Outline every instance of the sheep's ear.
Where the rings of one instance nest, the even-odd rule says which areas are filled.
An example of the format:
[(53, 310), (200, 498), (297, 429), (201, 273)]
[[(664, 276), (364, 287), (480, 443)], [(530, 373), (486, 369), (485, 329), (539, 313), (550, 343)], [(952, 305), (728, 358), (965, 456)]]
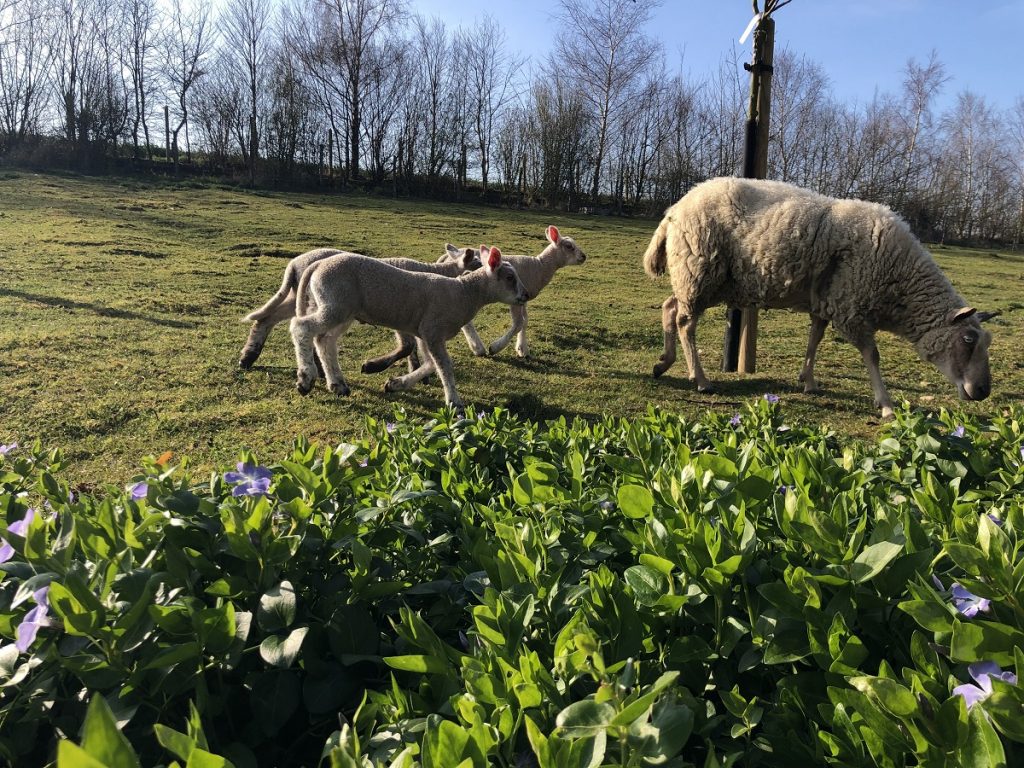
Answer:
[(951, 310), (947, 316), (947, 322), (951, 325), (964, 321), (974, 315), (978, 311), (972, 307), (963, 307), (956, 310)]
[(449, 256), (453, 258), (457, 258), (459, 254), (459, 250), (456, 246), (451, 243), (445, 243), (445, 249)]
[(985, 311), (976, 313), (976, 317), (980, 322), (984, 322), (995, 317), (1000, 315), (1002, 313), (998, 311), (989, 312)]
[[(501, 253), (498, 247), (490, 248), (487, 257), (487, 266), (490, 271), (493, 272), (498, 269), (501, 263)], [(484, 253), (482, 248), (481, 253), (483, 258)]]
[(556, 244), (559, 242), (560, 236), (558, 229), (553, 225), (547, 226), (546, 234), (547, 238), (552, 244)]

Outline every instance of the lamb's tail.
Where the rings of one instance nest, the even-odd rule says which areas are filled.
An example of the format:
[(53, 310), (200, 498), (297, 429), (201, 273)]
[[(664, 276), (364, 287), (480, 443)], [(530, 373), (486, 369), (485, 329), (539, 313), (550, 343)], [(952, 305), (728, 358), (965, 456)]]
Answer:
[(278, 290), (263, 306), (247, 315), (243, 318), (243, 322), (249, 322), (263, 320), (272, 314), (275, 308), (285, 301), (290, 292), (297, 286), (299, 280), (294, 263), (289, 263), (285, 270), (281, 286)]
[(646, 272), (653, 277), (664, 275), (666, 270), (667, 256), (666, 241), (668, 228), (671, 222), (670, 217), (666, 214), (661, 221), (652, 238), (643, 256), (643, 265)]
[(308, 287), (311, 277), (314, 273), (319, 265), (315, 264), (304, 270), (299, 280), (296, 292), (296, 302), (295, 317), (302, 317), (308, 313), (311, 300), (310, 292)]

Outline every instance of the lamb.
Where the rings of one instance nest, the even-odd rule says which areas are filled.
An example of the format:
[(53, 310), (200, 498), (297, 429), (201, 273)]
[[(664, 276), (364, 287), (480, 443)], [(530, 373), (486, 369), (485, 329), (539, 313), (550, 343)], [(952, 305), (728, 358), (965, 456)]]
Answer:
[(666, 211), (643, 257), (644, 269), (653, 277), (669, 272), (674, 294), (663, 304), (664, 354), (652, 373), (657, 378), (675, 362), (674, 328), (678, 333), (691, 376), (700, 392), (711, 386), (701, 366), (695, 337), (698, 320), (705, 309), (723, 302), (735, 307), (788, 308), (810, 312), (811, 324), (805, 360), (799, 376), (806, 392), (819, 391), (813, 372), (816, 352), (828, 322), (860, 351), (870, 377), (876, 406), (887, 419), (894, 415), (893, 405), (880, 373), (875, 331), (889, 331), (910, 341), (921, 357), (935, 365), (957, 388), (962, 399), (984, 400), (991, 391), (988, 351), (992, 337), (980, 324), (997, 313), (976, 312), (956, 291), (903, 220), (885, 206), (863, 201), (833, 199), (786, 183), (733, 178), (716, 178), (698, 185)]
[[(405, 334), (419, 337), (429, 358), (412, 373), (387, 380), (385, 391), (406, 390), (437, 369), (441, 379), (447, 403), (460, 410), (464, 407), (456, 389), (452, 365), (445, 343), (474, 317), (481, 307), (489, 303), (523, 304), (531, 297), (513, 267), (502, 261), (500, 249), (481, 246), (480, 252), (483, 268), (454, 278), (428, 273), (412, 273), (374, 259), (346, 254), (334, 256), (316, 263), (302, 274), (297, 291), (296, 315), (291, 322), (291, 332), (297, 359), (297, 390), (304, 395), (310, 391), (316, 379), (313, 357), (314, 346), (324, 366), (328, 390), (346, 396), (350, 391), (338, 364), (337, 340), (356, 321), (388, 327)], [(311, 304), (315, 304), (315, 311), (308, 311)]]
[[(537, 256), (511, 255), (503, 257), (506, 262), (514, 266), (530, 295), (534, 298), (552, 279), (556, 271), (565, 266), (583, 264), (588, 256), (571, 238), (561, 236), (557, 228), (553, 225), (546, 228), (546, 236), (550, 244)], [(516, 350), (519, 357), (525, 357), (529, 354), (526, 335), (527, 305), (513, 305), (511, 309), (512, 325), (506, 333), (487, 347), (486, 352), (493, 355), (505, 348), (513, 337), (517, 335)], [(362, 369), (364, 373), (378, 372), (414, 351), (415, 341), (412, 337), (402, 337), (397, 334), (398, 344), (391, 353), (367, 362)], [(473, 351), (478, 356), (485, 353), (474, 324), (470, 323), (462, 330)]]
[[(328, 257), (349, 253), (335, 248), (318, 248), (304, 253), (292, 259), (286, 266), (280, 288), (263, 306), (242, 319), (253, 322), (248, 338), (241, 352), (238, 364), (241, 369), (250, 369), (260, 355), (270, 332), (275, 325), (294, 316), (295, 312), (295, 291), (302, 275), (310, 266)], [(481, 266), (478, 250), (470, 248), (459, 248), (449, 243), (445, 245), (445, 253), (434, 263), (404, 258), (391, 258), (382, 260), (396, 267), (410, 271), (427, 272), (453, 277)], [(471, 348), (478, 355), (485, 354), (485, 348), (475, 333), (466, 336)]]

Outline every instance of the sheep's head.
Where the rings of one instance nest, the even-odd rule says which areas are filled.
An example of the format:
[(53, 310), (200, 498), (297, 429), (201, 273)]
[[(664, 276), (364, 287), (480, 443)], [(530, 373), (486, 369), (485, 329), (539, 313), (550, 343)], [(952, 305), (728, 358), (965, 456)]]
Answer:
[(981, 322), (999, 313), (978, 312), (974, 307), (963, 307), (949, 312), (943, 325), (927, 333), (919, 344), (925, 358), (935, 365), (957, 388), (962, 399), (977, 401), (987, 398), (991, 391), (991, 383), (988, 351), (992, 335), (981, 326)]
[(562, 252), (565, 265), (575, 265), (584, 263), (587, 257), (586, 253), (570, 238), (561, 236), (556, 226), (551, 225), (546, 228), (546, 236), (548, 241)]
[(514, 267), (506, 261), (501, 260), (501, 251), (496, 247), (490, 248), (484, 244), (480, 246), (480, 258), (484, 262), (483, 270), (494, 283), (497, 288), (497, 298), (504, 303), (511, 304), (523, 304), (531, 298), (519, 277)]
[(472, 248), (460, 248), (450, 243), (446, 243), (445, 248), (445, 253), (438, 259), (437, 263), (449, 262), (457, 262), (461, 264), (464, 272), (472, 271), (478, 269), (482, 266), (479, 250)]

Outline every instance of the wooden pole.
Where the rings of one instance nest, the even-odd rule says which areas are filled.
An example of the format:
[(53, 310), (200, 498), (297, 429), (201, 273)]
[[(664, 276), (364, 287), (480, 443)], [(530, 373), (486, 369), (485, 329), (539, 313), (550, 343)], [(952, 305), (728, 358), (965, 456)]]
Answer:
[[(754, 44), (757, 50), (760, 37), (760, 67), (752, 74), (759, 79), (756, 129), (757, 131), (753, 178), (766, 179), (769, 135), (771, 92), (775, 23), (771, 17), (766, 17), (754, 32), (755, 37)], [(756, 360), (758, 317), (757, 307), (742, 310), (738, 359), (738, 370), (742, 373), (750, 374), (756, 372)]]

